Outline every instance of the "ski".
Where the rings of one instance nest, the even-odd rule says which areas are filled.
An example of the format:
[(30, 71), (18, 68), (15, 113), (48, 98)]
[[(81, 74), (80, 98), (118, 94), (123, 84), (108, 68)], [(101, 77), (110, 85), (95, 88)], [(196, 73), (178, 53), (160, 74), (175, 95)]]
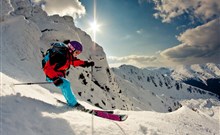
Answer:
[(93, 108), (93, 111), (99, 111), (108, 113), (113, 114), (114, 114), (114, 111), (110, 110), (94, 110)]
[(92, 114), (94, 114), (96, 116), (107, 119), (117, 121), (125, 121), (128, 117), (128, 115), (122, 114), (115, 114), (109, 113), (105, 111), (95, 110), (91, 110), (93, 111)]
[[(87, 109), (82, 109), (84, 110), (79, 110), (81, 111), (92, 114), (95, 116), (100, 117), (106, 119), (117, 121), (125, 121), (128, 117), (128, 115), (122, 114), (114, 114), (114, 111), (108, 110), (103, 110)], [(67, 105), (67, 103), (58, 99), (56, 99), (58, 103), (60, 103), (66, 105)]]

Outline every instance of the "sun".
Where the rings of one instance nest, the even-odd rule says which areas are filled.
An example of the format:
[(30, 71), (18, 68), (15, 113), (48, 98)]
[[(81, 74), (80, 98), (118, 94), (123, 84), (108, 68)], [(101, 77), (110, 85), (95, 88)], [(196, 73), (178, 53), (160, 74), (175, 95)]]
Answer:
[(90, 27), (89, 26), (89, 31), (91, 31), (92, 32), (94, 41), (96, 41), (96, 33), (99, 32), (100, 32), (100, 26), (101, 26), (95, 19), (94, 21), (89, 23)]
[(90, 28), (93, 32), (94, 33), (98, 32), (99, 30), (100, 32), (100, 24), (98, 24), (96, 20), (90, 23)]

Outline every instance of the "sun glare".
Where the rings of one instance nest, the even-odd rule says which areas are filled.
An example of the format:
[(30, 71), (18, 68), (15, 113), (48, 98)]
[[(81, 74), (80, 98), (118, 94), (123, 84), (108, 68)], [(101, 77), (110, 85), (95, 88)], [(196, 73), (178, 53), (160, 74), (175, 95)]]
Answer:
[(90, 28), (93, 32), (94, 33), (98, 31), (100, 31), (100, 25), (96, 22), (98, 21), (94, 21), (90, 23)]
[(98, 24), (96, 20), (92, 22), (90, 22), (90, 26), (89, 30), (93, 33), (93, 37), (96, 42), (96, 33), (100, 31), (100, 25), (99, 22)]
[(93, 22), (91, 22), (89, 23), (90, 27), (89, 26), (89, 31), (92, 32), (93, 36), (93, 40), (96, 41), (96, 33), (99, 32), (100, 32), (100, 25), (101, 27), (100, 22), (99, 24), (96, 18), (96, 0), (94, 0), (94, 1), (93, 5), (94, 3), (93, 7), (94, 5), (93, 10), (93, 16), (94, 14), (93, 18)]

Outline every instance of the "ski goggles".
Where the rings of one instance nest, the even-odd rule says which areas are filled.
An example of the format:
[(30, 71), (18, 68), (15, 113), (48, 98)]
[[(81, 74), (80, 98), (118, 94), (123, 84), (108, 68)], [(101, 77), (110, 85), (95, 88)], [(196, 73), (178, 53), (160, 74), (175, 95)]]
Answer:
[(77, 50), (75, 50), (71, 53), (76, 53), (74, 54), (78, 55), (82, 52), (81, 51)]

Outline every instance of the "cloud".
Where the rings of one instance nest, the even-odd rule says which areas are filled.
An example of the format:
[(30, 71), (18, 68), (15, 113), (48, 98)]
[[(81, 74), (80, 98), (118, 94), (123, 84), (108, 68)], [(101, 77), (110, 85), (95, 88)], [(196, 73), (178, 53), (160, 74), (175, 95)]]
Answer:
[(138, 34), (143, 34), (144, 30), (142, 29), (140, 29), (135, 32)]
[(48, 15), (52, 15), (57, 14), (61, 16), (63, 16), (67, 15), (72, 16), (75, 20), (75, 18), (79, 17), (79, 18), (86, 13), (85, 7), (83, 6), (79, 0), (32, 0), (34, 3), (39, 4), (42, 6), (43, 10), (45, 10), (46, 11)]
[(197, 27), (193, 29), (189, 29), (184, 32), (185, 33), (180, 34), (177, 38), (181, 43), (181, 44), (172, 48), (167, 49), (161, 52), (161, 55), (166, 58), (173, 60), (177, 62), (180, 61), (186, 63), (186, 64), (201, 63), (211, 62), (220, 63), (220, 40), (219, 36), (220, 30), (220, 18), (211, 21), (203, 25)]
[(134, 65), (134, 66), (142, 68), (143, 67), (159, 67), (164, 66), (169, 67), (173, 66), (172, 67), (176, 65), (176, 63), (172, 61), (168, 60), (160, 55), (160, 51), (158, 51), (155, 56), (133, 55), (121, 57), (117, 57), (113, 56), (108, 57), (108, 62), (110, 67), (118, 67), (124, 64), (129, 65)]
[(181, 15), (185, 14), (185, 13), (190, 15), (190, 17), (200, 19), (204, 21), (211, 20), (209, 19), (215, 18), (220, 15), (220, 1), (218, 0), (152, 0), (155, 4), (155, 8), (158, 12), (153, 15), (157, 18), (161, 18), (162, 20), (162, 22), (168, 22), (168, 23), (173, 19)]
[[(198, 21), (202, 24), (201, 25), (187, 30), (178, 36), (176, 37), (180, 42), (180, 44), (171, 48), (161, 51), (160, 55), (165, 58), (171, 62), (186, 64), (205, 63), (209, 62), (220, 63), (220, 40), (219, 36), (220, 30), (220, 0), (151, 0), (154, 2), (156, 11), (158, 11), (154, 14), (155, 18), (160, 18), (163, 22), (169, 23), (176, 18), (184, 16), (184, 17), (189, 16), (187, 17), (193, 21), (188, 24)], [(184, 25), (185, 29), (188, 25)], [(180, 26), (176, 28), (181, 28)]]
[(134, 65), (140, 67), (145, 67), (149, 65), (152, 65), (152, 63), (156, 62), (157, 58), (156, 56), (141, 56), (135, 55), (132, 55), (128, 56), (120, 57), (110, 56), (108, 57), (108, 61), (110, 64), (110, 66), (114, 66), (113, 67), (122, 65), (123, 64)]

